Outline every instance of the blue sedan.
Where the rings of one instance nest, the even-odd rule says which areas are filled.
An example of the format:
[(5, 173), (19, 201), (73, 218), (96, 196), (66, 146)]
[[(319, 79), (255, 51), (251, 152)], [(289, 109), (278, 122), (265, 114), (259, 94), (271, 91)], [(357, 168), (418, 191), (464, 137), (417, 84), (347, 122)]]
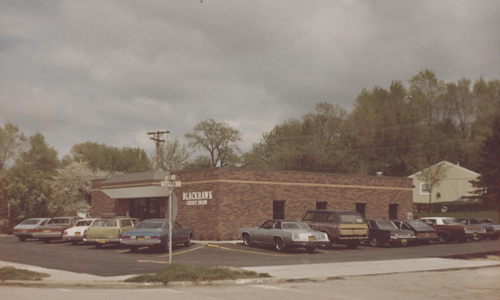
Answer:
[[(139, 248), (146, 246), (152, 248), (158, 248), (165, 251), (169, 250), (169, 219), (149, 219), (143, 221), (133, 229), (122, 234), (120, 242), (124, 245), (129, 246), (132, 252), (138, 252)], [(182, 227), (178, 222), (174, 222), (172, 229), (172, 245), (179, 244), (183, 244), (187, 247), (191, 246), (191, 243), (195, 236), (193, 229), (188, 227)]]

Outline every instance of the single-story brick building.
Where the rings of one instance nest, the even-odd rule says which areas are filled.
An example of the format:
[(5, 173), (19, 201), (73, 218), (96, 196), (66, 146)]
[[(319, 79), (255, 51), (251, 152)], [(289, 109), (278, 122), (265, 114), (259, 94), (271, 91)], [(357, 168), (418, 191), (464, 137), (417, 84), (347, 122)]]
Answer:
[(309, 209), (331, 209), (356, 210), (362, 213), (365, 217), (394, 219), (407, 217), (413, 211), (413, 182), (411, 178), (400, 178), (380, 176), (364, 176), (340, 174), (252, 170), (225, 167), (201, 170), (172, 172), (149, 172), (110, 176), (108, 179), (94, 180), (92, 190), (92, 215), (97, 217), (104, 213), (112, 213), (145, 219), (150, 218), (168, 218), (168, 188), (160, 186), (166, 175), (175, 174), (181, 185), (173, 190), (177, 201), (177, 221), (184, 226), (193, 227), (199, 239), (235, 239), (239, 228), (258, 225), (271, 218), (300, 220), (303, 213)]

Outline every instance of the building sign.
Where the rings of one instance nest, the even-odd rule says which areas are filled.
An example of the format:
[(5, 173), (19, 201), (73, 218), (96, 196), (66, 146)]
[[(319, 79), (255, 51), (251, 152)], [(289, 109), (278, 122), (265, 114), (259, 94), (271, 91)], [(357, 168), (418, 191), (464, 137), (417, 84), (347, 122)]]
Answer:
[(212, 191), (204, 191), (202, 192), (187, 192), (183, 193), (183, 200), (186, 200), (186, 204), (189, 205), (206, 205), (208, 204), (208, 200), (213, 200)]

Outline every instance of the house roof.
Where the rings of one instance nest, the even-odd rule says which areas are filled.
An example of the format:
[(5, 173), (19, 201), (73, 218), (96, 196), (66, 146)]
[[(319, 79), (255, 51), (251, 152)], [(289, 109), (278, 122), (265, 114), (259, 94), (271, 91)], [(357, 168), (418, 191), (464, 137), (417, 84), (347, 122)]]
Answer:
[[(451, 162), (445, 161), (444, 160), (436, 164), (425, 169), (423, 170), (426, 170), (433, 167), (443, 163), (451, 167), (459, 169), (470, 173), (476, 176), (476, 177), (481, 175), (473, 171), (467, 169), (458, 165), (450, 163)], [(408, 178), (412, 178), (422, 172), (422, 170), (418, 172), (409, 176), (408, 177)]]

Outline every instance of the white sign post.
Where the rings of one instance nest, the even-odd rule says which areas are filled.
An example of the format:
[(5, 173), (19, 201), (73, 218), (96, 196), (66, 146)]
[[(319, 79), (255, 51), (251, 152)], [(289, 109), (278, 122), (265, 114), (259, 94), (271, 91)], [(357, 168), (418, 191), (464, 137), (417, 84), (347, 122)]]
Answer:
[[(168, 203), (169, 201), (169, 265), (173, 264), (172, 263), (172, 236), (173, 218), (175, 218), (176, 217), (177, 207), (175, 208), (175, 214), (172, 213), (173, 208), (173, 204), (172, 201), (175, 195), (175, 193), (173, 197), (173, 191), (175, 187), (181, 187), (181, 182), (179, 181), (175, 181), (176, 177), (176, 175), (169, 175), (165, 177), (165, 181), (161, 181), (161, 187), (167, 187), (169, 190)], [(175, 203), (176, 205), (177, 206), (177, 203)]]

